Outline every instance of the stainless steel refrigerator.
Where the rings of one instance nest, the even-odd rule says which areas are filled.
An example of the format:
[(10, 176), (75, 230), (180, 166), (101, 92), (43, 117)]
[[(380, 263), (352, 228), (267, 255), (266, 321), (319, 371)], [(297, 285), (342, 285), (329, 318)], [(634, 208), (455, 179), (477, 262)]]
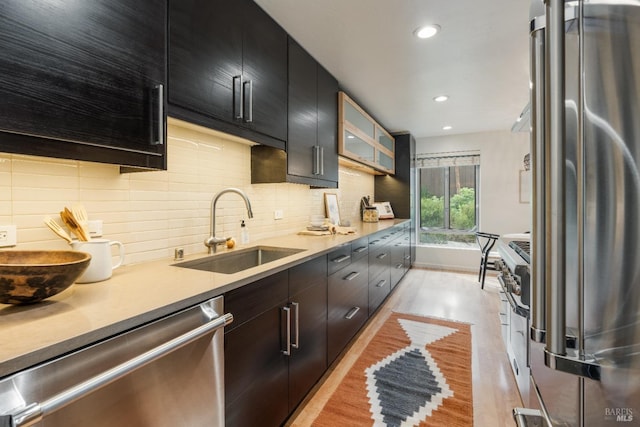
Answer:
[(537, 410), (541, 417), (536, 422), (535, 411), (514, 410), (514, 417), (520, 425), (534, 422), (556, 426), (605, 426), (640, 425), (640, 0), (593, 1), (533, 0), (531, 10), (531, 91), (533, 187), (532, 283), (530, 344), (531, 390), (528, 406)]

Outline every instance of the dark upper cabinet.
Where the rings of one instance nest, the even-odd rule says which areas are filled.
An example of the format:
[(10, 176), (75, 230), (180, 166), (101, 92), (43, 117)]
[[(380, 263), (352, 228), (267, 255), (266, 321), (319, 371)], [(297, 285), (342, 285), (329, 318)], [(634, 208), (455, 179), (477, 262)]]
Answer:
[(287, 33), (256, 4), (249, 0), (169, 0), (169, 114), (178, 118), (279, 148), (284, 148), (287, 135)]
[(416, 173), (415, 165), (416, 147), (416, 142), (414, 137), (409, 133), (398, 133), (393, 135), (395, 139), (395, 175), (391, 176), (376, 176), (374, 181), (375, 183), (375, 200), (384, 201), (389, 201), (396, 217), (411, 219), (411, 224), (409, 228), (410, 234), (410, 240), (411, 264), (415, 261), (416, 254), (415, 249), (416, 238), (415, 227), (416, 216), (415, 211), (416, 207), (416, 196), (414, 192)]
[(166, 86), (166, 33), (167, 15), (166, 0), (149, 0), (142, 2), (96, 0), (89, 2), (52, 2), (41, 0), (5, 0), (0, 9), (0, 151), (101, 162), (148, 168), (166, 168), (164, 91)]
[(338, 106), (337, 101), (338, 81), (327, 71), (293, 39), (289, 38), (288, 129), (286, 153), (269, 147), (259, 146), (252, 147), (252, 183), (283, 182), (292, 182), (306, 184), (316, 187), (338, 188), (338, 155), (337, 144)]

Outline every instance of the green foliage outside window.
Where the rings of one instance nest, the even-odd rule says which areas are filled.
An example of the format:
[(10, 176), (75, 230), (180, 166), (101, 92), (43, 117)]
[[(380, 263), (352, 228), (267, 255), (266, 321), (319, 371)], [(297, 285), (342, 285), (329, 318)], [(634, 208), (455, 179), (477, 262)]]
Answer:
[(464, 187), (450, 199), (450, 225), (452, 229), (463, 230), (471, 230), (475, 225), (475, 192), (474, 188)]

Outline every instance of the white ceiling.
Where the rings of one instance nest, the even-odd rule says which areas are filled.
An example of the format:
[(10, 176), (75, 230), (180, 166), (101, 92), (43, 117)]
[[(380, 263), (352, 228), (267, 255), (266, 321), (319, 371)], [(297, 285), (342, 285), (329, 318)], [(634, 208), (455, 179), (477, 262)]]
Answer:
[[(523, 0), (254, 0), (268, 13), (312, 55), (339, 80), (341, 86), (389, 131), (409, 131), (418, 138), (453, 133), (465, 133), (498, 130), (509, 130), (528, 101), (529, 72), (528, 59), (528, 27), (529, 1)], [(428, 23), (441, 25), (441, 32), (431, 39), (421, 40), (412, 35), (415, 28)], [(446, 93), (450, 98), (446, 103), (434, 103), (433, 97)], [(453, 126), (452, 130), (442, 131), (444, 125)]]

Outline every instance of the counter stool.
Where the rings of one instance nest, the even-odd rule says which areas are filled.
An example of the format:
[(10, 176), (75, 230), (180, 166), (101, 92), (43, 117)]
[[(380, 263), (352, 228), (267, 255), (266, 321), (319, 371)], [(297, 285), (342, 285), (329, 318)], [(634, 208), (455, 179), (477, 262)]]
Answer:
[(496, 270), (495, 265), (495, 260), (500, 257), (496, 252), (492, 253), (491, 251), (500, 235), (481, 232), (476, 232), (476, 240), (481, 250), (481, 257), (478, 281), (481, 283), (481, 289), (483, 289), (485, 280), (486, 272), (487, 269)]

